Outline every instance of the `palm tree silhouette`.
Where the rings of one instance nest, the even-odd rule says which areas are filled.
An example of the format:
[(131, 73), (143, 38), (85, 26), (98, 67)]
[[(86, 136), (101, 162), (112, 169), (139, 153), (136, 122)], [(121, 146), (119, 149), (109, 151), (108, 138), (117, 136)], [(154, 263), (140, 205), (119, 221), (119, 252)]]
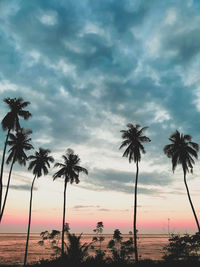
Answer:
[(81, 265), (79, 264), (84, 262), (84, 257), (85, 259), (88, 255), (88, 251), (91, 245), (91, 243), (83, 243), (81, 242), (82, 234), (81, 234), (78, 236), (69, 232), (67, 232), (67, 235), (68, 243), (66, 247), (67, 253), (67, 258), (70, 263), (71, 266), (77, 266)]
[(167, 157), (172, 159), (172, 171), (174, 172), (178, 164), (181, 164), (182, 166), (183, 171), (184, 175), (184, 182), (186, 189), (189, 201), (194, 215), (198, 230), (200, 233), (200, 228), (196, 213), (191, 199), (186, 179), (186, 176), (187, 172), (193, 172), (193, 164), (195, 164), (194, 158), (198, 160), (198, 156), (199, 146), (198, 144), (191, 141), (192, 137), (191, 136), (187, 134), (187, 135), (180, 134), (180, 132), (176, 130), (170, 137), (169, 139), (172, 143), (165, 146), (163, 150)]
[(29, 161), (30, 159), (31, 161), (28, 168), (29, 170), (33, 170), (34, 178), (32, 182), (31, 189), (30, 201), (29, 212), (29, 218), (28, 227), (26, 244), (24, 260), (24, 266), (26, 265), (28, 249), (29, 238), (30, 230), (31, 218), (32, 200), (32, 196), (35, 179), (41, 177), (43, 172), (43, 175), (47, 175), (48, 173), (48, 168), (50, 168), (50, 163), (53, 163), (54, 161), (53, 157), (48, 155), (51, 151), (47, 149), (39, 148), (39, 152), (35, 152), (35, 155), (32, 155), (28, 157)]
[(31, 102), (24, 102), (23, 98), (5, 98), (3, 101), (7, 104), (10, 110), (3, 119), (1, 123), (2, 127), (2, 128), (5, 132), (7, 129), (7, 134), (4, 146), (1, 165), (0, 180), (0, 212), (2, 207), (2, 203), (3, 179), (3, 170), (5, 158), (7, 143), (10, 131), (12, 130), (16, 130), (16, 131), (20, 129), (19, 116), (26, 120), (30, 118), (32, 114), (28, 111), (24, 110), (24, 108), (28, 106)]
[(7, 159), (6, 163), (9, 164), (11, 161), (11, 163), (8, 180), (6, 190), (4, 199), (1, 212), (0, 215), (0, 222), (1, 222), (3, 215), (7, 198), (10, 182), (13, 166), (16, 163), (14, 162), (18, 162), (21, 165), (26, 165), (26, 162), (28, 158), (24, 151), (27, 151), (33, 149), (33, 146), (30, 144), (31, 138), (29, 138), (29, 136), (32, 132), (32, 130), (21, 128), (23, 129), (18, 130), (18, 131), (15, 135), (11, 133), (9, 135), (9, 139), (7, 142), (8, 145), (12, 147), (10, 149), (9, 151), (10, 153)]
[(88, 170), (78, 165), (80, 163), (80, 159), (78, 155), (74, 154), (74, 151), (71, 149), (67, 149), (66, 154), (62, 156), (64, 163), (56, 163), (54, 167), (60, 167), (59, 171), (56, 172), (53, 176), (53, 180), (55, 180), (57, 178), (63, 177), (64, 179), (64, 196), (63, 211), (63, 215), (62, 234), (62, 245), (61, 249), (62, 253), (62, 256), (64, 256), (64, 234), (65, 221), (66, 201), (66, 195), (67, 183), (70, 182), (71, 184), (75, 182), (77, 185), (79, 182), (79, 173), (83, 172), (84, 173), (87, 175), (88, 175)]
[(135, 125), (130, 123), (128, 124), (127, 125), (128, 130), (121, 130), (122, 135), (122, 139), (124, 139), (120, 147), (120, 149), (126, 147), (124, 154), (123, 152), (123, 157), (127, 157), (129, 158), (129, 162), (130, 164), (133, 160), (136, 164), (136, 175), (135, 184), (134, 205), (134, 219), (133, 223), (134, 239), (135, 251), (134, 249), (135, 254), (135, 258), (136, 264), (138, 261), (137, 238), (136, 218), (137, 212), (137, 190), (138, 178), (139, 168), (138, 164), (141, 159), (141, 151), (144, 155), (145, 151), (144, 146), (141, 144), (144, 143), (152, 141), (147, 137), (143, 135), (143, 132), (149, 127), (145, 127), (141, 128), (141, 126), (137, 124)]

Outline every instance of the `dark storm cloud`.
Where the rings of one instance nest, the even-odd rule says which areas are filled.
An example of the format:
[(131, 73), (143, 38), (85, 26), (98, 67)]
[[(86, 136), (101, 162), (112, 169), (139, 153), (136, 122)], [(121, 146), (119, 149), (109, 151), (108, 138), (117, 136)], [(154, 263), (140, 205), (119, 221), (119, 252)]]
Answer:
[[(115, 147), (111, 140), (100, 140), (92, 134), (92, 130), (100, 128), (109, 123), (105, 115), (106, 111), (111, 117), (118, 115), (127, 122), (137, 122), (141, 124), (150, 126), (149, 131), (152, 142), (148, 146), (148, 153), (155, 162), (159, 160), (163, 162), (162, 149), (166, 143), (169, 134), (177, 128), (192, 134), (197, 142), (200, 129), (199, 111), (193, 100), (198, 100), (195, 93), (199, 86), (197, 82), (191, 77), (191, 70), (200, 57), (199, 16), (200, 6), (198, 2), (186, 0), (182, 1), (117, 1), (109, 0), (95, 1), (91, 0), (81, 1), (38, 1), (0, 1), (0, 95), (1, 99), (8, 96), (12, 97), (21, 96), (26, 100), (31, 101), (30, 110), (34, 117), (27, 122), (22, 122), (24, 127), (33, 129), (33, 140), (36, 147), (41, 146), (43, 141), (53, 151), (61, 150), (74, 143), (95, 146)], [(105, 173), (95, 172), (95, 183), (100, 183), (101, 179), (112, 181), (108, 188), (114, 190), (132, 193), (132, 188), (122, 183), (118, 188), (120, 181), (132, 182), (132, 176), (128, 173), (122, 173), (109, 170)], [(144, 185), (158, 185), (167, 186), (171, 181), (165, 173), (140, 173), (140, 183)], [(6, 111), (5, 105), (0, 105), (1, 119)], [(155, 189), (140, 188), (143, 193), (152, 193)], [(113, 125), (110, 123), (108, 131), (112, 132)], [(200, 66), (196, 64), (195, 72), (199, 71)], [(116, 131), (115, 136), (119, 137), (120, 133)], [(1, 137), (0, 148), (4, 142)], [(126, 127), (122, 124), (118, 130)]]

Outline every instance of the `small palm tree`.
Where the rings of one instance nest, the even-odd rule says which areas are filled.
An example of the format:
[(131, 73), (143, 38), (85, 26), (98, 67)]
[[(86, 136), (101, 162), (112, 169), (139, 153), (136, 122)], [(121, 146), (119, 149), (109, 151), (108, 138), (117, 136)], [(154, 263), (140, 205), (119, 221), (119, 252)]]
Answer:
[(81, 234), (78, 236), (74, 235), (76, 234), (72, 234), (69, 232), (67, 232), (68, 243), (67, 248), (67, 258), (70, 263), (71, 266), (71, 264), (75, 266), (77, 265), (75, 264), (79, 264), (83, 262), (84, 258), (86, 258), (88, 255), (88, 250), (91, 245), (91, 243), (87, 244), (88, 243), (81, 244), (81, 240), (82, 234)]
[(33, 190), (35, 179), (41, 177), (43, 172), (43, 175), (47, 175), (48, 173), (48, 168), (50, 168), (50, 163), (53, 163), (54, 161), (53, 157), (48, 155), (51, 151), (47, 149), (39, 148), (39, 152), (35, 152), (35, 155), (32, 155), (28, 157), (29, 161), (30, 159), (31, 161), (28, 168), (29, 170), (33, 170), (34, 178), (32, 182), (31, 189), (30, 201), (29, 212), (29, 218), (28, 227), (26, 244), (24, 260), (24, 266), (26, 265), (28, 249), (29, 238), (30, 230), (31, 218), (32, 202), (32, 198)]
[(163, 149), (168, 158), (171, 158), (172, 162), (172, 167), (173, 173), (179, 163), (182, 167), (184, 176), (184, 182), (186, 189), (189, 201), (194, 215), (198, 230), (200, 233), (200, 228), (196, 213), (191, 199), (186, 179), (186, 175), (189, 170), (192, 174), (193, 170), (193, 164), (195, 164), (194, 158), (198, 160), (198, 156), (199, 146), (198, 144), (191, 141), (192, 137), (191, 136), (187, 134), (187, 135), (180, 134), (180, 132), (176, 130), (170, 137), (169, 140), (173, 143), (166, 145)]
[(28, 111), (24, 110), (24, 108), (28, 106), (31, 102), (24, 102), (23, 98), (5, 98), (4, 101), (8, 106), (10, 110), (3, 119), (1, 123), (2, 127), (2, 128), (5, 132), (7, 129), (7, 134), (4, 146), (1, 165), (0, 180), (0, 212), (2, 207), (2, 203), (3, 179), (3, 171), (5, 158), (7, 143), (10, 131), (12, 130), (16, 130), (16, 131), (20, 129), (19, 117), (21, 117), (26, 120), (30, 118), (32, 114)]
[(66, 201), (66, 195), (67, 183), (70, 182), (71, 184), (75, 182), (77, 185), (79, 182), (79, 173), (83, 172), (84, 173), (87, 175), (88, 175), (88, 173), (87, 169), (83, 168), (84, 167), (79, 166), (80, 160), (79, 156), (73, 153), (75, 152), (71, 149), (67, 149), (66, 154), (62, 156), (64, 163), (56, 163), (54, 167), (58, 167), (60, 168), (53, 176), (53, 180), (55, 180), (57, 178), (63, 177), (64, 179), (64, 195), (63, 214), (62, 234), (62, 246), (61, 248), (62, 252), (62, 256), (64, 256), (64, 237), (65, 219)]
[(11, 133), (9, 135), (8, 145), (12, 147), (10, 149), (9, 151), (10, 153), (7, 159), (6, 163), (9, 164), (11, 161), (11, 163), (8, 180), (6, 190), (4, 199), (1, 212), (0, 215), (0, 222), (1, 222), (3, 215), (6, 203), (8, 193), (10, 182), (13, 166), (16, 163), (14, 162), (18, 162), (20, 166), (21, 165), (26, 165), (26, 162), (28, 158), (26, 154), (25, 155), (25, 151), (28, 151), (34, 148), (33, 147), (30, 143), (31, 139), (29, 136), (32, 132), (31, 130), (27, 129), (26, 130), (22, 128), (22, 129), (19, 130), (15, 135)]
[(136, 216), (137, 214), (137, 188), (138, 180), (139, 168), (138, 163), (140, 162), (141, 158), (141, 153), (145, 154), (145, 150), (144, 147), (142, 143), (150, 142), (151, 140), (147, 137), (143, 135), (143, 132), (149, 127), (145, 127), (141, 128), (142, 127), (138, 124), (134, 125), (130, 123), (128, 124), (127, 125), (128, 130), (122, 130), (122, 139), (124, 139), (120, 147), (120, 149), (126, 147), (124, 154), (123, 152), (123, 157), (127, 157), (129, 158), (129, 162), (130, 164), (133, 160), (136, 164), (136, 175), (135, 184), (134, 205), (134, 214), (133, 229), (134, 233), (135, 257), (135, 261), (138, 262), (137, 240)]

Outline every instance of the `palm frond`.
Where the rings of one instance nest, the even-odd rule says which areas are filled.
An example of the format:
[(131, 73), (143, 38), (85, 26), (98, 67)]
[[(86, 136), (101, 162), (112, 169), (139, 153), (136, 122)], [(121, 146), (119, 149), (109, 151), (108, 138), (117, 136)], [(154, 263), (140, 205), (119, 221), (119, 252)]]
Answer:
[(141, 160), (141, 153), (145, 153), (145, 150), (143, 145), (142, 144), (142, 143), (146, 143), (152, 141), (146, 136), (142, 136), (143, 131), (144, 131), (149, 127), (145, 127), (141, 128), (142, 127), (138, 124), (136, 124), (128, 123), (127, 126), (128, 129), (127, 130), (123, 130), (119, 131), (122, 133), (122, 139), (124, 139), (121, 144), (119, 148), (119, 149), (124, 148), (126, 148), (123, 154), (123, 157), (128, 157), (130, 164), (132, 160), (133, 161), (136, 162)]
[(185, 135), (181, 134), (177, 129), (175, 132), (171, 134), (169, 139), (171, 142), (171, 144), (166, 145), (163, 150), (166, 155), (172, 160), (172, 168), (173, 172), (174, 172), (178, 164), (182, 165), (182, 168), (184, 172), (188, 172), (193, 170), (193, 166), (195, 163), (194, 158), (197, 159), (198, 157), (199, 146), (198, 144), (191, 141), (192, 140), (192, 136), (187, 134)]
[(33, 170), (33, 173), (38, 177), (40, 177), (42, 175), (42, 171), (44, 175), (47, 175), (48, 173), (48, 168), (50, 168), (50, 163), (53, 163), (54, 161), (53, 157), (48, 155), (51, 151), (49, 149), (45, 149), (40, 147), (38, 152), (37, 150), (34, 155), (29, 156), (29, 158), (27, 159), (31, 160), (28, 168), (29, 170)]
[(60, 163), (60, 162), (55, 163), (54, 167), (58, 167), (61, 169), (53, 175), (53, 180), (55, 180), (57, 178), (61, 177), (65, 178), (66, 181), (71, 183), (76, 182), (74, 183), (79, 183), (79, 174), (82, 173), (86, 173), (84, 174), (88, 175), (88, 173), (87, 169), (82, 167), (79, 165), (78, 164), (80, 163), (80, 159), (78, 155), (74, 154), (74, 151), (71, 149), (67, 149), (65, 155), (62, 155), (62, 157), (64, 161), (64, 163)]

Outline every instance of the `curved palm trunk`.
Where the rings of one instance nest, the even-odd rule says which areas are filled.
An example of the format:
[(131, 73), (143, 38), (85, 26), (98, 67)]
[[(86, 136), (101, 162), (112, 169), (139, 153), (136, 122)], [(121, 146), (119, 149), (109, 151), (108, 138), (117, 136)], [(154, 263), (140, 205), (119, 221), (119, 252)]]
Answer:
[(62, 245), (61, 249), (62, 253), (62, 258), (64, 255), (64, 232), (65, 220), (66, 204), (66, 192), (67, 186), (67, 182), (65, 179), (64, 188), (64, 196), (63, 211), (63, 217), (62, 232)]
[(32, 202), (32, 196), (34, 184), (36, 178), (36, 174), (35, 176), (32, 183), (31, 190), (30, 200), (29, 213), (29, 217), (28, 228), (27, 235), (26, 246), (25, 251), (24, 262), (24, 266), (26, 265), (27, 257), (28, 250), (29, 236), (30, 232), (31, 218)]
[(4, 146), (3, 154), (2, 159), (1, 165), (0, 180), (0, 211), (1, 213), (2, 202), (3, 186), (3, 180), (2, 182), (3, 178), (3, 172), (5, 157), (6, 150), (8, 138), (9, 137), (10, 129), (9, 129), (7, 134)]
[(200, 232), (200, 228), (197, 216), (192, 202), (189, 191), (186, 180), (186, 173), (184, 170), (184, 181), (186, 188), (189, 201), (194, 215), (198, 230), (199, 234)]
[(11, 175), (13, 167), (15, 160), (15, 159), (14, 157), (10, 168), (8, 180), (7, 185), (6, 191), (3, 204), (2, 207), (2, 209), (0, 215), (0, 224), (3, 216), (3, 215), (5, 207), (5, 206), (7, 199), (8, 192), (10, 183)]
[(137, 241), (137, 230), (136, 223), (137, 207), (137, 191), (138, 175), (139, 171), (138, 160), (136, 163), (136, 172), (135, 187), (134, 203), (134, 217), (133, 226), (134, 238), (134, 242), (135, 250), (134, 248), (135, 256), (135, 262), (138, 263), (138, 256)]

